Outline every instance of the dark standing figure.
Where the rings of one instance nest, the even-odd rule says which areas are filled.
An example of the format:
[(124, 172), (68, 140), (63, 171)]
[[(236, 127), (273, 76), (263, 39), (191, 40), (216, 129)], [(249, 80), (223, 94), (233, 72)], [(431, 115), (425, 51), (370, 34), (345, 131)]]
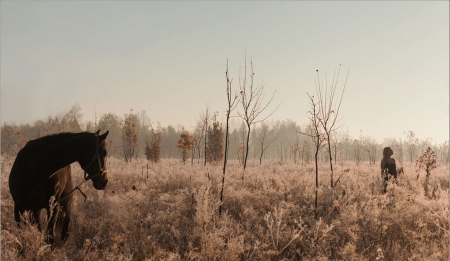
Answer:
[(397, 178), (397, 174), (396, 165), (395, 159), (390, 157), (393, 155), (393, 150), (389, 147), (385, 147), (383, 150), (383, 158), (381, 162), (381, 174), (383, 181), (383, 194), (387, 193), (386, 192), (387, 186), (389, 179), (393, 177), (395, 182), (396, 182)]
[(64, 242), (67, 238), (70, 219), (70, 207), (73, 194), (69, 194), (73, 189), (70, 164), (77, 161), (85, 172), (85, 180), (91, 179), (96, 190), (103, 190), (108, 182), (106, 163), (107, 150), (105, 140), (109, 131), (100, 136), (98, 131), (94, 133), (64, 133), (52, 135), (29, 141), (19, 152), (13, 164), (9, 178), (9, 184), (10, 192), (14, 201), (14, 215), (16, 222), (20, 222), (21, 216), (25, 211), (30, 210), (40, 230), (40, 212), (44, 207), (50, 215), (50, 197), (55, 196), (56, 204), (48, 223), (49, 242), (53, 244), (55, 236), (54, 231), (56, 224), (62, 225), (61, 238)]

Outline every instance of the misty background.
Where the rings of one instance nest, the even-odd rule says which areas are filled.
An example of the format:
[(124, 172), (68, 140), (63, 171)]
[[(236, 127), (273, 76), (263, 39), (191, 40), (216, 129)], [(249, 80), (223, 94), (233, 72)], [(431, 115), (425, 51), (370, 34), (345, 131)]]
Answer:
[[(416, 138), (437, 148), (447, 142), (449, 131), (449, 49), (449, 23), (448, 2), (228, 2), (112, 2), (94, 1), (72, 2), (22, 2), (2, 1), (0, 50), (2, 151), (12, 149), (4, 139), (16, 140), (14, 134), (24, 141), (59, 131), (90, 131), (111, 128), (112, 153), (120, 156), (120, 129), (124, 118), (131, 110), (140, 117), (140, 157), (143, 153), (147, 129), (160, 127), (164, 134), (162, 157), (177, 157), (176, 137), (184, 129), (194, 133), (201, 113), (207, 106), (218, 115), (218, 121), (223, 124), (226, 108), (226, 85), (225, 72), (227, 59), (234, 90), (238, 90), (245, 59), (254, 61), (255, 84), (264, 84), (268, 96), (276, 91), (273, 107), (280, 106), (265, 123), (274, 129), (276, 138), (267, 151), (266, 158), (294, 158), (292, 148), (308, 139), (295, 131), (308, 125), (307, 112), (310, 108), (307, 93), (315, 93), (315, 74), (318, 69), (322, 80), (327, 76), (329, 82), (341, 63), (343, 75), (350, 69), (348, 81), (340, 113), (340, 131), (348, 140), (347, 158), (351, 153), (351, 144), (356, 140), (371, 139), (378, 145), (377, 153), (386, 144), (396, 144), (406, 140), (411, 130)], [(236, 158), (242, 134), (242, 121), (234, 117), (232, 124), (230, 156)], [(250, 156), (258, 159), (258, 124), (251, 135), (252, 150)], [(56, 127), (65, 117), (70, 127)], [(342, 89), (344, 76), (338, 83)]]

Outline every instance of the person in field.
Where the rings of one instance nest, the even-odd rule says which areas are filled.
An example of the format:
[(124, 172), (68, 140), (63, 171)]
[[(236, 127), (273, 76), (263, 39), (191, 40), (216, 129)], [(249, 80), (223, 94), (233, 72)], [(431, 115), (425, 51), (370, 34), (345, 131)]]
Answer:
[(382, 191), (384, 195), (386, 192), (387, 186), (389, 179), (394, 178), (394, 182), (396, 182), (397, 178), (397, 174), (396, 165), (395, 159), (390, 157), (393, 155), (393, 150), (389, 147), (385, 147), (383, 150), (383, 158), (381, 161), (381, 175), (383, 182), (383, 189)]

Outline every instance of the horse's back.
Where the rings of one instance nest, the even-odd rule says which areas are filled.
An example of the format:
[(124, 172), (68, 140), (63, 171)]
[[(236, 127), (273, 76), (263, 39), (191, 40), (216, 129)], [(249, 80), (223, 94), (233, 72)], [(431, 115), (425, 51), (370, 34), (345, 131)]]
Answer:
[[(52, 173), (47, 166), (48, 163), (42, 158), (45, 153), (45, 144), (34, 140), (27, 143), (18, 153), (11, 169), (9, 179), (9, 186), (11, 195), (16, 203), (22, 201), (25, 196), (32, 190), (36, 189), (41, 183), (45, 183), (48, 176)], [(64, 175), (56, 175), (62, 177), (67, 176), (70, 171), (70, 166), (66, 166), (53, 173), (59, 173)]]
[(30, 142), (27, 145), (19, 151), (12, 167), (9, 178), (9, 184), (10, 192), (17, 207), (24, 210), (43, 208), (48, 207), (50, 196), (55, 196), (57, 197), (62, 194), (65, 189), (66, 185), (72, 186), (71, 179), (71, 171), (70, 164), (56, 171), (50, 178), (42, 179), (37, 174), (39, 168), (35, 162), (33, 162), (39, 159), (34, 155), (35, 153), (34, 146), (30, 146)]

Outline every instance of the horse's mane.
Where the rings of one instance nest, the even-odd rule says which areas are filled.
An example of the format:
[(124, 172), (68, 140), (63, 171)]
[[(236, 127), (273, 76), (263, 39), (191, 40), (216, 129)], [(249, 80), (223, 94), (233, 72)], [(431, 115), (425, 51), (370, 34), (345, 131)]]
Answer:
[(28, 142), (27, 145), (33, 145), (44, 142), (49, 143), (47, 142), (52, 142), (59, 143), (59, 142), (67, 139), (72, 137), (86, 135), (94, 135), (94, 133), (86, 132), (73, 133), (71, 132), (64, 132), (62, 133), (52, 134), (35, 139)]

